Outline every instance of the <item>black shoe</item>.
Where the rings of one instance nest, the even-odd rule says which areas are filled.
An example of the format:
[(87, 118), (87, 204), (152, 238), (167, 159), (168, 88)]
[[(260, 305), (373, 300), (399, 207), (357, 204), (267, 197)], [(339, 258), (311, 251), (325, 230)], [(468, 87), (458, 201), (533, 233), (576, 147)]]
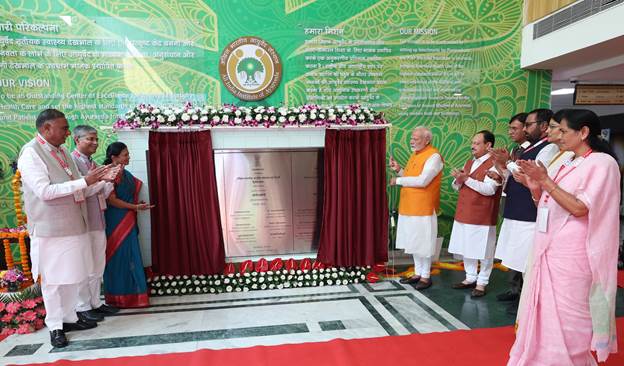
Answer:
[(64, 332), (77, 331), (91, 329), (97, 327), (97, 323), (95, 322), (85, 321), (80, 319), (75, 323), (63, 323), (63, 330)]
[(476, 287), (476, 282), (470, 283), (467, 284), (463, 282), (458, 282), (460, 283), (453, 284), (452, 287), (454, 289), (472, 289)]
[(417, 290), (423, 290), (431, 287), (432, 285), (432, 280), (430, 279), (427, 281), (420, 281), (413, 287)]
[(519, 299), (519, 294), (515, 293), (510, 292), (512, 291), (507, 291), (496, 296), (498, 302), (499, 301), (515, 301)]
[(119, 310), (118, 308), (104, 304), (97, 308), (92, 310), (94, 312), (105, 317), (111, 315), (115, 314), (120, 311)]
[(97, 322), (105, 320), (103, 315), (98, 313), (93, 310), (86, 310), (88, 311), (77, 312), (77, 315), (80, 321), (81, 320), (91, 322)]
[(483, 290), (478, 290), (480, 289), (474, 288), (471, 292), (471, 298), (476, 298), (485, 296), (486, 292), (486, 289), (485, 286)]
[(61, 348), (66, 347), (69, 343), (67, 339), (64, 331), (60, 329), (50, 331), (50, 341), (52, 346), (56, 348)]
[(406, 277), (399, 280), (400, 283), (403, 284), (413, 284), (419, 282), (421, 277), (419, 276), (413, 276), (411, 277)]

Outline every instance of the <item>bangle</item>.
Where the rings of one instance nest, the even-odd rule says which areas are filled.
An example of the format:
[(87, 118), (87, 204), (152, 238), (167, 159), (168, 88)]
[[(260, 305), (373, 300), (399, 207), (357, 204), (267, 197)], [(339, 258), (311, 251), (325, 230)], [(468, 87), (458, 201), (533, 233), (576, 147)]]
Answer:
[(537, 203), (538, 201), (539, 203), (540, 199), (536, 199), (535, 197), (531, 196), (532, 200)]
[(555, 185), (553, 189), (552, 187), (549, 191), (548, 189), (547, 192), (549, 195), (556, 190), (560, 188), (559, 187), (558, 185)]
[(135, 210), (138, 211), (139, 209), (139, 204), (136, 204)]

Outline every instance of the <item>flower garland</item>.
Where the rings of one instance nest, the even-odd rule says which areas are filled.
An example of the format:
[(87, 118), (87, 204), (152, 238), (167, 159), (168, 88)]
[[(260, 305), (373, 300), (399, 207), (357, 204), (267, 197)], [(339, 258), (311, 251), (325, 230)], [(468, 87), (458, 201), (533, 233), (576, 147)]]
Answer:
[(26, 222), (26, 216), (23, 214), (20, 191), (21, 185), (21, 173), (17, 170), (12, 180), (12, 189), (14, 201), (14, 205), (16, 216), (18, 226), (23, 226)]
[(20, 261), (19, 263), (23, 272), (27, 279), (27, 282), (31, 280), (32, 274), (28, 262), (29, 258), (26, 243), (26, 237), (28, 237), (28, 233), (24, 225), (16, 228), (0, 228), (0, 239), (2, 239), (5, 259), (8, 269), (13, 269), (16, 264), (14, 261), (13, 254), (11, 248), (10, 239), (17, 239), (20, 253)]
[(225, 104), (221, 107), (204, 106), (195, 108), (189, 101), (183, 107), (161, 107), (148, 104), (141, 104), (125, 114), (124, 118), (119, 118), (112, 126), (116, 129), (133, 129), (143, 127), (149, 127), (155, 130), (161, 126), (176, 126), (180, 128), (196, 125), (200, 127), (229, 126), (258, 127), (288, 127), (311, 126), (329, 127), (335, 125), (387, 124), (382, 112), (376, 112), (356, 104), (345, 106), (322, 107), (317, 105), (306, 105), (299, 107), (289, 107), (260, 106), (254, 107), (236, 106), (232, 104)]
[(367, 276), (372, 273), (370, 267), (344, 267), (334, 268), (300, 269), (282, 269), (273, 271), (269, 270), (264, 272), (255, 271), (210, 275), (191, 275), (175, 276), (171, 275), (155, 276), (147, 280), (150, 287), (150, 296), (161, 296), (199, 294), (213, 294), (290, 288), (310, 287), (354, 284), (355, 283), (367, 282)]

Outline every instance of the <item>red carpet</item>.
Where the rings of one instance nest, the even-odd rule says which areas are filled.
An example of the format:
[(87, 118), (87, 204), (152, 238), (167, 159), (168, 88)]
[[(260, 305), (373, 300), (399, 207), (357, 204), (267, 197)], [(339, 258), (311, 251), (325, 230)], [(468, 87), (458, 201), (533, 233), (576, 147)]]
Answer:
[[(349, 340), (335, 340), (327, 342), (272, 346), (258, 346), (249, 348), (220, 350), (201, 350), (196, 352), (78, 361), (58, 361), (47, 365), (93, 366), (112, 365), (137, 366), (183, 365), (187, 366), (220, 365), (265, 365), (269, 366), (295, 364), (299, 366), (338, 365), (393, 365), (416, 364), (420, 366), (461, 365), (504, 365), (508, 357), (508, 352), (514, 340), (513, 328), (509, 327), (474, 330)], [(624, 365), (624, 318), (618, 318), (618, 326), (619, 354), (611, 355), (606, 365)]]
[(618, 272), (617, 279), (617, 283), (618, 287), (623, 288), (624, 288), (624, 270), (619, 270)]

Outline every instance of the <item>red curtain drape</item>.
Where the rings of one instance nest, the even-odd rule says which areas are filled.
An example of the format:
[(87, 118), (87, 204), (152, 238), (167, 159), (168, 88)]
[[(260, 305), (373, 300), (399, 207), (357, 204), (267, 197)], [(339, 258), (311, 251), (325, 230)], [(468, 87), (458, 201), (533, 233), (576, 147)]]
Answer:
[(387, 261), (388, 255), (388, 210), (386, 188), (386, 166), (385, 162), (386, 150), (386, 129), (372, 130), (330, 130), (326, 130), (324, 158), (324, 199), (318, 258), (321, 262), (337, 266), (372, 265)]
[(149, 186), (152, 203), (156, 205), (151, 212), (152, 270), (157, 274), (187, 275), (192, 274), (209, 274), (222, 273), (225, 263), (224, 243), (222, 233), (212, 146), (210, 131), (192, 132), (157, 132), (151, 131), (149, 135), (149, 150), (148, 154)]

